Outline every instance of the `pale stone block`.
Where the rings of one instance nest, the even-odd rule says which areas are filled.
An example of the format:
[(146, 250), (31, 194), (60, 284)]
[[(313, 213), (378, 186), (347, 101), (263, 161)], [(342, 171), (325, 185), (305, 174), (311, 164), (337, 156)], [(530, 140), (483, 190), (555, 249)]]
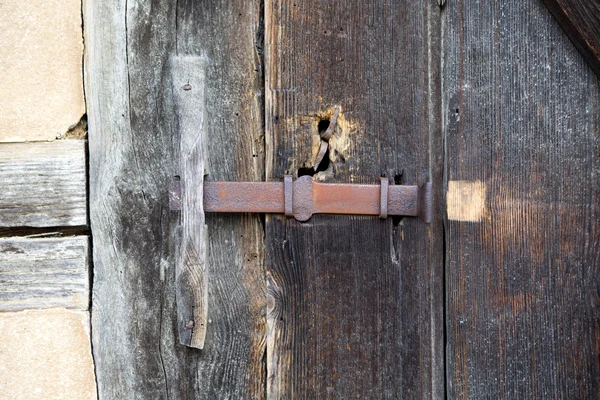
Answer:
[(44, 140), (53, 140), (59, 135), (64, 135), (70, 127), (76, 124), (85, 112), (82, 77), (82, 66), (83, 44), (82, 33), (81, 0), (2, 0), (0, 7), (0, 142)]
[(67, 399), (72, 400), (97, 399), (89, 327), (89, 312), (62, 309), (48, 309), (0, 313), (0, 399)]

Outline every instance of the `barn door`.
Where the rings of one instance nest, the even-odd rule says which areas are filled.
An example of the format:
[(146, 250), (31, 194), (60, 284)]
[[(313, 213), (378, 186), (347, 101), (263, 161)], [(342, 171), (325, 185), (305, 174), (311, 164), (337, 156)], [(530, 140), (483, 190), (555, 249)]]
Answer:
[[(92, 329), (99, 398), (199, 399), (496, 398), (592, 398), (599, 392), (599, 258), (600, 90), (597, 80), (540, 1), (528, 0), (520, 3), (428, 0), (421, 2), (378, 1), (182, 0), (171, 2), (153, 0), (85, 0), (86, 88), (89, 119), (90, 208), (94, 263)], [(179, 345), (174, 264), (180, 238), (178, 213), (169, 210), (167, 188), (180, 173), (176, 99), (172, 96), (177, 75), (174, 58), (198, 61), (198, 76), (203, 75), (207, 179), (215, 181), (272, 181), (309, 174), (324, 182), (378, 183), (382, 176), (397, 184), (433, 183), (434, 213), (430, 225), (416, 219), (316, 215), (304, 223), (276, 215), (207, 214), (208, 327), (203, 351)], [(321, 135), (338, 113), (324, 162), (317, 161)]]

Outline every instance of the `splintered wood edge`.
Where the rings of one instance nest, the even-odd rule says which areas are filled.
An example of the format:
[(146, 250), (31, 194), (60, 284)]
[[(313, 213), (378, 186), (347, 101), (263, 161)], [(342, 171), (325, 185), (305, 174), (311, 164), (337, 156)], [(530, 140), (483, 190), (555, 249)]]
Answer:
[(180, 246), (176, 262), (176, 296), (179, 339), (181, 344), (200, 349), (204, 347), (208, 321), (208, 290), (206, 264), (206, 230), (203, 203), (204, 147), (205, 134), (204, 117), (204, 69), (206, 62), (205, 57), (193, 56), (176, 56), (171, 59), (175, 113), (180, 141), (181, 227)]

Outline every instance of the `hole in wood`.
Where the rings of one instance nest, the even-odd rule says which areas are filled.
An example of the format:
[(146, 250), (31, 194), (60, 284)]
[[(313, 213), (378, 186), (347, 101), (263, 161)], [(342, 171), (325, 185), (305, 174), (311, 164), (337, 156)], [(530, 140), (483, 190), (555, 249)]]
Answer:
[(321, 119), (318, 124), (318, 130), (320, 135), (321, 135), (326, 131), (329, 126), (330, 122), (330, 119)]
[(298, 177), (309, 175), (307, 176), (315, 176), (313, 175), (317, 172), (312, 168), (302, 167), (298, 169)]

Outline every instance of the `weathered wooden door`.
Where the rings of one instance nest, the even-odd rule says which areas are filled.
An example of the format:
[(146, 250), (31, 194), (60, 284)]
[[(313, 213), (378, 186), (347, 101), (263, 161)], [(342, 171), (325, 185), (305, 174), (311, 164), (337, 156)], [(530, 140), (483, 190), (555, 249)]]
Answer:
[[(90, 131), (90, 208), (94, 255), (92, 334), (100, 398), (180, 398), (184, 399), (293, 398), (594, 398), (600, 391), (600, 280), (599, 176), (600, 172), (600, 88), (598, 81), (540, 1), (458, 1), (223, 1), (87, 0), (83, 10), (86, 23), (86, 86)], [(172, 57), (205, 56), (205, 112), (208, 180), (252, 181), (281, 180), (285, 174), (304, 175), (314, 163), (322, 130), (338, 106), (340, 114), (327, 157), (314, 178), (329, 182), (377, 183), (381, 175), (402, 184), (434, 183), (434, 217), (431, 224), (410, 218), (380, 220), (372, 217), (315, 215), (305, 224), (276, 215), (208, 215), (209, 322), (205, 347), (202, 351), (178, 345), (175, 306), (174, 255), (177, 244), (178, 213), (169, 211), (167, 188), (179, 171), (172, 88)]]

